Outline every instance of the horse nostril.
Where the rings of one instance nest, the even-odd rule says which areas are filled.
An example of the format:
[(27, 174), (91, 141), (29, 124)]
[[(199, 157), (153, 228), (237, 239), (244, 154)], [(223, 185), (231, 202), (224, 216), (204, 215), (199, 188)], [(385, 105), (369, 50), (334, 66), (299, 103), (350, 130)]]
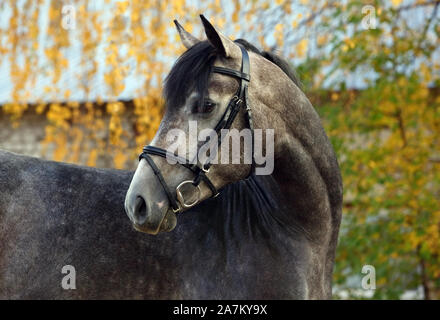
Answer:
[(138, 196), (135, 201), (134, 215), (133, 213), (133, 215), (136, 223), (140, 225), (144, 224), (147, 218), (147, 206), (145, 200), (140, 196)]

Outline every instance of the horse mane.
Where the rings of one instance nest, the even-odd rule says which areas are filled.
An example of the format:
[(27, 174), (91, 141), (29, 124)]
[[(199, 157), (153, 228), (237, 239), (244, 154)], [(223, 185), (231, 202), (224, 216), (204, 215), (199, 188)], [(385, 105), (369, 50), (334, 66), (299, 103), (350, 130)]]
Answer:
[(284, 199), (277, 183), (272, 175), (256, 175), (252, 174), (248, 178), (234, 182), (225, 186), (221, 189), (218, 197), (205, 200), (197, 206), (189, 210), (193, 214), (197, 212), (201, 213), (200, 219), (205, 220), (206, 224), (216, 225), (222, 228), (226, 228), (231, 233), (237, 235), (246, 235), (255, 238), (261, 237), (268, 240), (276, 234), (280, 234), (286, 232), (291, 236), (296, 238), (301, 237), (312, 238), (304, 228), (294, 219), (294, 215), (287, 209)]
[[(217, 55), (215, 48), (207, 41), (202, 41), (197, 43), (181, 55), (175, 63), (165, 80), (164, 87), (164, 97), (168, 107), (176, 108), (182, 105), (185, 101), (190, 91), (196, 89), (199, 96), (198, 101), (198, 107), (202, 108), (207, 91), (208, 79), (211, 73), (213, 64)], [(272, 52), (265, 51), (261, 51), (244, 39), (238, 39), (234, 41), (244, 46), (247, 50), (258, 54), (278, 66), (297, 86), (301, 88), (301, 84), (292, 66), (283, 58)]]
[(287, 60), (273, 52), (265, 51), (261, 51), (247, 41), (243, 39), (238, 39), (233, 42), (242, 44), (248, 51), (251, 51), (260, 55), (275, 64), (300, 88), (302, 88), (302, 85), (295, 70)]
[(164, 96), (167, 106), (167, 107), (176, 108), (180, 107), (185, 101), (191, 90), (196, 89), (199, 95), (199, 107), (202, 106), (207, 90), (208, 80), (212, 66), (216, 58), (215, 48), (207, 41), (203, 41), (197, 43), (182, 54), (177, 60), (165, 80), (164, 87)]

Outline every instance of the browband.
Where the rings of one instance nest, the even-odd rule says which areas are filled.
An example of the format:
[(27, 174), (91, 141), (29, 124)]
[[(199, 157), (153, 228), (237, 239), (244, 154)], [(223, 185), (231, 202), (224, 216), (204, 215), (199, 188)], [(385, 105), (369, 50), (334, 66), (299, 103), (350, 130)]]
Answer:
[(213, 72), (227, 75), (231, 76), (248, 81), (249, 83), (250, 79), (250, 75), (247, 73), (245, 73), (234, 70), (221, 67), (214, 66), (212, 69)]

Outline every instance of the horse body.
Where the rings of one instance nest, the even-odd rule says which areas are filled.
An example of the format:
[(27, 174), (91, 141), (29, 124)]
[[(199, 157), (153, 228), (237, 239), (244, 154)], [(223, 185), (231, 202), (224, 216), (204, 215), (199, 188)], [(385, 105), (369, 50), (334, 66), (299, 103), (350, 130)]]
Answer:
[[(279, 222), (280, 217), (272, 214), (284, 211), (276, 204), (278, 199), (268, 186), (274, 182), (267, 178), (255, 177), (227, 186), (218, 198), (207, 200), (179, 217), (179, 223), (173, 232), (153, 236), (134, 231), (124, 213), (123, 200), (133, 172), (89, 168), (47, 161), (0, 151), (0, 298), (5, 299), (182, 299), (200, 299), (329, 298), (329, 293), (323, 288), (330, 279), (314, 279), (310, 274), (321, 274), (322, 261), (313, 267), (313, 245), (298, 227)], [(76, 290), (64, 290), (61, 285), (62, 278), (66, 275), (61, 272), (64, 265), (72, 265), (76, 271)], [(319, 294), (309, 288), (320, 287)]]
[[(173, 67), (165, 83), (166, 112), (150, 148), (149, 156), (142, 158), (135, 173), (121, 171), (96, 169), (46, 161), (0, 152), (0, 298), (67, 298), (234, 299), (325, 299), (331, 297), (331, 281), (342, 207), (342, 182), (336, 157), (315, 110), (299, 86), (288, 63), (274, 54), (262, 52), (243, 40), (232, 41), (219, 32), (202, 16), (207, 41), (199, 41), (176, 24), (187, 50)], [(255, 128), (274, 130), (274, 142), (264, 152), (274, 160), (273, 172), (259, 176), (250, 164), (214, 164), (202, 174), (211, 182), (200, 183), (186, 168), (168, 163), (165, 157), (157, 157), (157, 150), (167, 151), (171, 143), (167, 136), (169, 129), (176, 128), (186, 132), (191, 121), (197, 121), (199, 130), (217, 127), (222, 114), (234, 114), (225, 128), (242, 129), (252, 124), (245, 120), (251, 108)], [(76, 290), (66, 290), (61, 287), (62, 269), (67, 264), (76, 269)], [(197, 187), (183, 192), (197, 199), (188, 206), (180, 197), (180, 210), (173, 209), (174, 196), (182, 185)], [(135, 229), (149, 234), (137, 233), (130, 225), (127, 215)], [(239, 82), (234, 78), (240, 65)], [(220, 196), (213, 198), (215, 190), (220, 190)], [(184, 146), (184, 140), (177, 140), (179, 146)], [(200, 166), (196, 178), (202, 176)], [(189, 151), (184, 157), (190, 160)], [(212, 74), (212, 70), (223, 71)]]

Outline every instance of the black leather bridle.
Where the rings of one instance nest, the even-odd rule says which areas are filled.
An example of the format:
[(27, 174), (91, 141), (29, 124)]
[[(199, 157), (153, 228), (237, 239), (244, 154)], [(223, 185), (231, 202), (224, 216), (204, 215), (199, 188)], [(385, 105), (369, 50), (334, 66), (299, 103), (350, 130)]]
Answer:
[[(186, 159), (160, 148), (153, 146), (145, 146), (139, 157), (139, 161), (145, 159), (152, 169), (163, 188), (168, 198), (174, 213), (178, 213), (197, 204), (199, 201), (201, 192), (200, 185), (202, 181), (208, 186), (212, 193), (212, 197), (216, 197), (219, 193), (206, 174), (209, 172), (211, 164), (211, 157), (203, 164), (192, 164)], [(220, 120), (214, 129), (217, 133), (217, 136), (222, 129), (229, 129), (242, 106), (246, 108), (246, 118), (251, 131), (252, 143), (252, 157), (251, 174), (254, 169), (253, 145), (254, 135), (252, 116), (250, 107), (248, 103), (248, 87), (250, 80), (250, 62), (248, 53), (242, 45), (237, 43), (241, 50), (242, 54), (242, 58), (241, 71), (220, 67), (212, 67), (212, 72), (218, 73), (234, 77), (239, 80), (239, 87), (237, 92), (230, 101), (225, 111)], [(153, 155), (176, 160), (180, 164), (193, 172), (195, 176), (194, 180), (187, 180), (180, 183), (176, 189), (176, 199), (168, 187), (161, 172), (153, 160), (150, 155)], [(187, 184), (191, 184), (196, 187), (198, 194), (197, 199), (191, 203), (186, 203), (182, 194), (181, 188)], [(222, 139), (218, 138), (218, 146), (222, 144)]]

